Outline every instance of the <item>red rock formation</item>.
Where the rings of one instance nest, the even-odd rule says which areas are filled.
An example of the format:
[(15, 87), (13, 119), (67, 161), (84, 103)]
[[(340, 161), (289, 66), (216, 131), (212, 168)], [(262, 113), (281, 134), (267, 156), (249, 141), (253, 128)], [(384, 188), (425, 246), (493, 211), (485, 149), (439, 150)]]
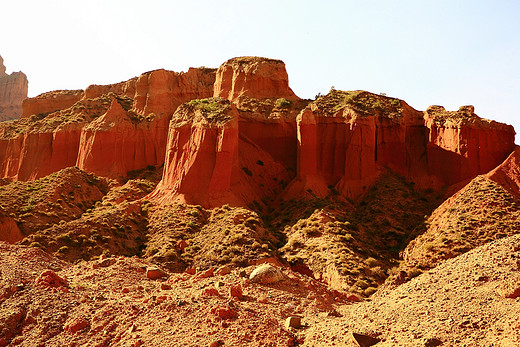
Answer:
[(44, 117), (35, 115), (0, 127), (0, 175), (20, 180), (29, 180), (43, 177), (51, 173), (76, 164), (80, 137), (82, 128), (91, 118), (107, 109), (109, 105), (103, 106), (103, 100), (85, 100), (70, 108), (52, 113)]
[(494, 169), (485, 176), (499, 184), (511, 193), (517, 196), (520, 196), (520, 147), (516, 146), (514, 150), (504, 162)]
[(74, 161), (77, 151), (79, 141), (78, 138), (81, 129), (73, 125), (62, 127), (62, 131), (52, 132), (25, 133), (22, 138), (21, 152), (17, 172), (16, 179), (21, 180), (32, 180), (43, 177), (67, 167), (74, 166)]
[(280, 181), (289, 179), (284, 166), (275, 161), (272, 156), (241, 133), (238, 108), (223, 99), (215, 98), (184, 104), (176, 111), (171, 122), (163, 178), (151, 197), (165, 201), (175, 200), (207, 206), (218, 206), (226, 203), (236, 205), (262, 204), (261, 199), (280, 191)]
[(421, 113), (414, 110), (405, 103), (396, 99), (385, 98), (365, 92), (353, 92), (349, 93), (335, 91), (316, 101), (301, 112), (297, 119), (298, 127), (298, 173), (297, 178), (288, 189), (289, 195), (293, 196), (309, 190), (322, 197), (330, 193), (332, 186), (343, 194), (352, 197), (357, 196), (370, 186), (377, 177), (383, 167), (388, 167), (399, 173), (408, 177), (416, 173), (421, 173), (421, 159), (425, 154), (424, 132)]
[(22, 112), (22, 101), (27, 98), (28, 88), (28, 81), (26, 75), (22, 72), (14, 72), (9, 75), (6, 74), (6, 69), (3, 63), (3, 59), (0, 55), (0, 121), (1, 121), (19, 118)]
[(69, 108), (82, 98), (84, 91), (82, 90), (59, 90), (61, 91), (56, 91), (45, 93), (33, 98), (28, 98), (24, 100), (22, 105), (23, 111), (21, 117), (22, 118), (28, 117), (32, 115), (47, 114), (55, 111)]
[[(127, 171), (141, 169), (150, 166), (161, 166), (164, 162), (169, 120), (177, 107), (182, 103), (192, 99), (205, 98), (211, 96), (215, 75), (215, 70), (202, 68), (198, 69), (191, 68), (187, 73), (177, 73), (172, 71), (160, 70), (149, 72), (127, 82), (109, 86), (104, 89), (99, 86), (89, 88), (89, 94), (93, 96), (110, 92), (131, 97), (134, 100), (132, 110), (125, 110), (114, 100), (108, 112), (84, 128), (81, 135), (80, 146), (76, 165), (85, 170), (103, 176), (118, 178), (126, 175)], [(136, 119), (135, 115), (141, 116)]]
[(445, 184), (453, 184), (476, 176), (491, 170), (501, 163), (514, 150), (514, 130), (512, 126), (480, 118), (474, 114), (474, 106), (465, 106), (454, 112), (448, 112), (441, 106), (428, 107), (425, 113), (425, 122), (429, 130), (428, 153), (428, 170)]
[(138, 122), (131, 119), (116, 99), (113, 99), (111, 106), (105, 114), (89, 124), (82, 129), (79, 141), (79, 147), (76, 164), (80, 168), (101, 176), (118, 178), (126, 175), (127, 171), (141, 169), (151, 165), (162, 165), (164, 158), (168, 124), (168, 120), (166, 116), (150, 118), (144, 121)]
[(0, 241), (4, 241), (10, 243), (14, 243), (19, 241), (23, 239), (23, 236), (19, 228), (14, 219), (6, 215), (2, 212), (0, 216)]
[[(164, 160), (169, 119), (178, 105), (193, 98), (204, 98), (212, 95), (216, 69), (190, 69), (186, 74), (163, 70), (153, 71), (128, 81), (105, 86), (93, 85), (82, 91), (56, 91), (43, 94), (35, 98), (27, 99), (24, 103), (24, 115), (22, 120), (12, 126), (7, 126), (0, 130), (0, 175), (22, 180), (35, 179), (67, 167), (77, 165), (83, 169), (100, 175), (118, 178), (126, 175), (127, 171), (144, 168), (150, 165), (160, 166)], [(125, 109), (113, 107), (110, 112), (106, 112), (113, 98), (117, 98)]]
[(447, 112), (442, 108), (431, 108), (423, 115), (402, 101), (379, 96), (365, 92), (346, 93), (334, 91), (309, 106), (298, 117), (298, 176), (288, 189), (289, 196), (294, 196), (310, 190), (319, 196), (328, 195), (332, 186), (345, 196), (354, 197), (360, 194), (372, 184), (383, 168), (388, 167), (423, 188), (436, 188), (457, 183), (488, 171), (504, 160), (514, 147), (514, 131), (511, 126), (484, 120), (475, 115), (472, 108), (466, 107), (456, 112)]
[(277, 98), (298, 99), (289, 87), (287, 74), (284, 63), (278, 60), (256, 57), (240, 57), (229, 60), (219, 67), (214, 88), (214, 97), (221, 97), (230, 100), (234, 100), (243, 95), (258, 99), (267, 98)]
[(164, 70), (155, 70), (124, 82), (104, 86), (92, 85), (84, 91), (60, 91), (44, 94), (25, 101), (23, 119), (0, 127), (0, 176), (23, 180), (34, 179), (73, 165), (102, 176), (121, 178), (129, 171), (165, 164), (164, 177), (152, 197), (166, 201), (172, 199), (210, 206), (225, 204), (265, 207), (290, 183), (284, 197), (298, 197), (305, 195), (325, 196), (336, 191), (347, 197), (355, 197), (364, 192), (384, 170), (390, 169), (423, 188), (456, 184), (490, 170), (503, 161), (514, 148), (514, 130), (510, 126), (478, 118), (470, 106), (448, 113), (441, 107), (431, 107), (425, 112), (416, 111), (403, 101), (361, 91), (349, 92), (333, 91), (311, 103), (299, 99), (291, 90), (283, 62), (264, 58), (243, 57), (229, 60), (218, 69), (199, 68), (180, 73)]
[(135, 93), (135, 84), (137, 80), (137, 76), (127, 81), (109, 85), (90, 85), (85, 91), (82, 98), (85, 99), (92, 99), (100, 97), (105, 94), (112, 93), (117, 95), (129, 97), (133, 97)]

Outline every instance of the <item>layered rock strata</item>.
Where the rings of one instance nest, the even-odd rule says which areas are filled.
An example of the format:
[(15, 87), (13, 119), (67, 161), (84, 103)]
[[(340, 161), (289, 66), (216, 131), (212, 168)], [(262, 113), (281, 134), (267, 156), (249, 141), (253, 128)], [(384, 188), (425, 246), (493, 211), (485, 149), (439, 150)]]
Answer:
[(106, 86), (93, 85), (84, 90), (50, 92), (24, 101), (22, 119), (12, 124), (6, 124), (0, 127), (0, 172), (2, 176), (22, 180), (35, 179), (67, 167), (76, 166), (98, 175), (119, 178), (125, 176), (128, 171), (141, 169), (150, 166), (160, 166), (164, 163), (168, 124), (173, 113), (180, 104), (195, 98), (204, 98), (212, 95), (216, 69), (191, 69), (185, 73), (162, 70), (151, 71), (128, 81)]
[(61, 91), (49, 93), (25, 101), (23, 119), (0, 127), (0, 176), (23, 180), (35, 179), (69, 166), (76, 166), (101, 176), (123, 178), (129, 171), (164, 165), (163, 178), (151, 197), (164, 201), (177, 200), (211, 207), (227, 203), (258, 208), (268, 207), (274, 199), (308, 196), (321, 197), (334, 193), (353, 198), (365, 192), (383, 171), (389, 169), (416, 183), (417, 187), (435, 189), (465, 181), (491, 170), (504, 161), (514, 148), (514, 129), (510, 126), (477, 117), (472, 106), (465, 106), (456, 111), (448, 111), (437, 105), (422, 112), (414, 109), (401, 100), (362, 91), (345, 92), (334, 90), (314, 101), (299, 99), (290, 88), (284, 64), (278, 60), (254, 57), (242, 57), (229, 60), (218, 69), (199, 68), (180, 73), (164, 70), (155, 70), (124, 82), (106, 86), (93, 85), (82, 91)]

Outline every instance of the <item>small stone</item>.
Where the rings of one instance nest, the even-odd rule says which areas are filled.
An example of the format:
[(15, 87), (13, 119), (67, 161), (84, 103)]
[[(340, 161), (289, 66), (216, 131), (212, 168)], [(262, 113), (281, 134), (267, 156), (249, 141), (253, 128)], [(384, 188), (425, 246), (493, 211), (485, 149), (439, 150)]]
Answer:
[(215, 288), (206, 288), (202, 291), (202, 295), (205, 296), (219, 296), (219, 293), (217, 289)]
[(183, 240), (180, 240), (176, 242), (176, 249), (181, 251), (182, 252), (188, 245), (188, 243), (187, 242)]
[(332, 309), (331, 311), (327, 312), (327, 316), (330, 317), (342, 317), (342, 314), (337, 311), (336, 309)]
[(147, 278), (152, 279), (158, 279), (166, 276), (165, 272), (160, 269), (156, 267), (148, 267), (146, 270), (146, 274)]
[(215, 288), (218, 288), (223, 287), (224, 283), (220, 281), (216, 281), (214, 285), (215, 285)]
[(360, 299), (357, 295), (353, 294), (351, 294), (346, 297), (347, 301), (352, 302), (359, 302), (360, 300)]
[(270, 284), (278, 282), (284, 279), (282, 272), (280, 270), (269, 264), (264, 264), (257, 268), (250, 274), (249, 278), (252, 282), (264, 284)]
[(224, 346), (224, 341), (220, 340), (215, 340), (217, 341), (213, 341), (209, 346), (210, 347), (217, 347)]
[(129, 288), (125, 287), (123, 289), (122, 287), (121, 293), (129, 293)]
[(197, 277), (198, 278), (205, 278), (212, 277), (214, 275), (214, 271), (213, 268), (211, 268), (203, 272), (198, 274)]
[(116, 260), (113, 258), (107, 258), (100, 260), (98, 263), (99, 267), (108, 267), (114, 264), (115, 264)]
[(513, 277), (507, 281), (500, 286), (497, 290), (500, 295), (506, 298), (512, 298), (512, 299), (520, 297), (520, 281), (517, 277)]
[(226, 275), (230, 273), (231, 273), (231, 268), (227, 265), (226, 265), (219, 267), (215, 272), (216, 274), (221, 276)]
[(268, 303), (268, 298), (265, 296), (260, 296), (257, 300), (257, 302), (265, 304)]
[(434, 347), (442, 345), (443, 343), (442, 341), (436, 338), (426, 338), (424, 342), (424, 347)]
[(192, 275), (195, 275), (196, 271), (196, 268), (187, 268), (185, 271), (185, 273)]
[(237, 313), (231, 307), (219, 306), (211, 309), (211, 311), (210, 311), (212, 314), (217, 316), (224, 320), (229, 319), (236, 317)]
[(360, 347), (369, 347), (374, 345), (381, 341), (380, 339), (376, 338), (370, 336), (352, 332), (350, 332), (350, 336), (354, 343), (355, 343)]
[(243, 292), (241, 286), (239, 285), (235, 285), (237, 286), (231, 286), (230, 289), (230, 297), (233, 298), (237, 298), (238, 300), (242, 300), (243, 296)]
[(86, 328), (89, 324), (89, 323), (85, 318), (81, 317), (76, 317), (66, 322), (64, 326), (64, 331), (68, 332), (69, 333), (75, 333)]
[(170, 290), (172, 289), (171, 285), (170, 285), (166, 283), (161, 283), (160, 288), (162, 290)]
[(67, 287), (68, 285), (67, 280), (63, 278), (62, 278), (53, 271), (51, 270), (45, 270), (45, 271), (41, 273), (35, 281), (37, 286), (44, 287), (56, 288), (61, 287)]
[(297, 329), (301, 327), (301, 316), (299, 316), (293, 315), (295, 316), (290, 316), (286, 318), (285, 323), (285, 327), (286, 329), (293, 328)]

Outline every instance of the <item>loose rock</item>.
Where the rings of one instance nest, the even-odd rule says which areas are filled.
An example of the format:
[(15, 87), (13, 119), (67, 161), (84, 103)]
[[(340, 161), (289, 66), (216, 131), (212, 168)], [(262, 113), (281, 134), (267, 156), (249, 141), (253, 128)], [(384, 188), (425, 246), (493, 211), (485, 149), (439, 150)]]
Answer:
[(212, 308), (210, 312), (214, 315), (215, 315), (225, 320), (234, 318), (237, 314), (235, 310), (230, 307), (220, 306)]
[(240, 285), (236, 285), (238, 286), (231, 286), (230, 289), (230, 297), (232, 298), (236, 298), (240, 301), (243, 297), (243, 293), (242, 289)]
[(269, 284), (278, 282), (284, 279), (282, 272), (278, 269), (269, 264), (264, 264), (259, 267), (252, 272), (249, 278), (252, 282), (264, 284)]
[(285, 323), (285, 327), (286, 329), (293, 328), (297, 329), (301, 327), (301, 316), (298, 316), (294, 315), (296, 316), (291, 316), (286, 318)]
[(89, 324), (89, 322), (83, 317), (77, 317), (72, 319), (65, 323), (64, 327), (64, 331), (68, 332), (69, 333), (75, 333), (86, 328)]
[(350, 332), (350, 336), (352, 341), (358, 345), (360, 347), (367, 347), (372, 346), (376, 344), (381, 341), (380, 339), (376, 338), (370, 336), (352, 332)]
[(156, 267), (149, 267), (148, 269), (147, 267), (146, 274), (147, 278), (152, 279), (158, 279), (166, 276), (166, 273), (162, 270)]

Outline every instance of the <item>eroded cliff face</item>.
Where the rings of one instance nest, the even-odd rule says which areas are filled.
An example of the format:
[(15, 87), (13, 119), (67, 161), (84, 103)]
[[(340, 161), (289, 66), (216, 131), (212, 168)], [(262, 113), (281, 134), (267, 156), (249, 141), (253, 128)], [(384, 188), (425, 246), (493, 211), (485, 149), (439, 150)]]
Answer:
[(514, 148), (514, 129), (510, 126), (483, 119), (474, 114), (472, 107), (462, 107), (459, 111), (449, 112), (440, 107), (431, 107), (425, 113), (414, 110), (403, 101), (361, 91), (347, 92), (334, 91), (315, 101), (298, 115), (298, 175), (288, 189), (289, 196), (296, 196), (304, 190), (324, 197), (333, 189), (348, 197), (355, 197), (367, 190), (384, 169), (388, 168), (414, 182), (421, 188), (438, 188), (466, 180), (488, 171), (500, 164)]
[(118, 178), (125, 176), (128, 171), (142, 169), (148, 166), (161, 166), (164, 160), (169, 119), (180, 104), (195, 98), (204, 98), (212, 95), (216, 69), (191, 69), (185, 73), (162, 70), (152, 71), (127, 81), (105, 86), (93, 85), (84, 90), (50, 92), (24, 101), (22, 119), (12, 124), (4, 124), (0, 131), (0, 172), (5, 177), (22, 180), (36, 179), (69, 166), (77, 166), (85, 170), (103, 176)]
[(23, 118), (0, 127), (0, 176), (23, 180), (31, 180), (73, 165), (101, 176), (120, 178), (126, 176), (129, 171), (164, 165), (163, 178), (151, 197), (162, 201), (179, 200), (208, 207), (229, 204), (261, 209), (268, 208), (279, 198), (324, 197), (332, 193), (354, 198), (364, 193), (384, 171), (389, 169), (422, 188), (438, 188), (464, 181), (491, 170), (501, 163), (514, 150), (514, 132), (513, 127), (479, 118), (469, 105), (456, 111), (448, 111), (437, 105), (422, 112), (414, 109), (401, 100), (362, 91), (343, 92), (335, 90), (313, 101), (299, 99), (290, 89), (285, 66), (281, 61), (255, 57), (242, 57), (229, 60), (218, 69), (198, 68), (184, 73), (162, 70), (148, 72), (127, 81), (105, 86), (93, 85), (82, 91), (60, 91), (47, 93), (25, 101)]
[(428, 170), (446, 184), (451, 184), (475, 177), (479, 174), (485, 173), (491, 170), (501, 163), (514, 150), (514, 130), (512, 126), (480, 118), (474, 114), (474, 106), (463, 106), (457, 111), (450, 112), (439, 106), (431, 106), (425, 112), (425, 124), (429, 130), (428, 147)]
[(28, 88), (28, 81), (26, 75), (22, 72), (14, 72), (9, 75), (6, 72), (6, 68), (2, 57), (0, 55), (0, 121), (2, 121), (19, 118), (22, 112), (22, 101), (27, 98)]
[(25, 99), (22, 104), (23, 110), (21, 117), (22, 118), (30, 117), (32, 115), (48, 114), (60, 110), (66, 109), (72, 106), (83, 97), (84, 91), (82, 90), (60, 90), (42, 94), (35, 97)]
[[(263, 146), (262, 140), (266, 133), (274, 129), (273, 139), (275, 143), (284, 143), (292, 129), (286, 130), (282, 121), (278, 129), (273, 119), (268, 119), (279, 112), (274, 105), (268, 115), (257, 113), (253, 118), (248, 112), (223, 98), (210, 98), (201, 100), (195, 100), (178, 108), (170, 123), (168, 142), (163, 178), (151, 197), (164, 201), (177, 201), (200, 204), (206, 206), (219, 206), (225, 204), (260, 208), (266, 204), (268, 199), (280, 194), (291, 177), (284, 164), (285, 155), (283, 149), (280, 156), (275, 156), (272, 146)], [(253, 140), (247, 135), (257, 135)], [(280, 113), (290, 113), (287, 109)], [(252, 134), (253, 128), (259, 132)]]
[(118, 178), (125, 176), (128, 171), (141, 169), (151, 166), (161, 166), (164, 162), (169, 121), (173, 113), (180, 104), (192, 99), (205, 98), (212, 95), (212, 89), (215, 78), (215, 69), (208, 69), (204, 68), (192, 69), (185, 73), (180, 73), (164, 70), (157, 70), (143, 74), (139, 78), (130, 80), (123, 85), (110, 86), (112, 94), (118, 92), (126, 97), (128, 106), (126, 111), (116, 101), (111, 107), (106, 114), (82, 129), (77, 166), (89, 172), (93, 172), (98, 175)]

